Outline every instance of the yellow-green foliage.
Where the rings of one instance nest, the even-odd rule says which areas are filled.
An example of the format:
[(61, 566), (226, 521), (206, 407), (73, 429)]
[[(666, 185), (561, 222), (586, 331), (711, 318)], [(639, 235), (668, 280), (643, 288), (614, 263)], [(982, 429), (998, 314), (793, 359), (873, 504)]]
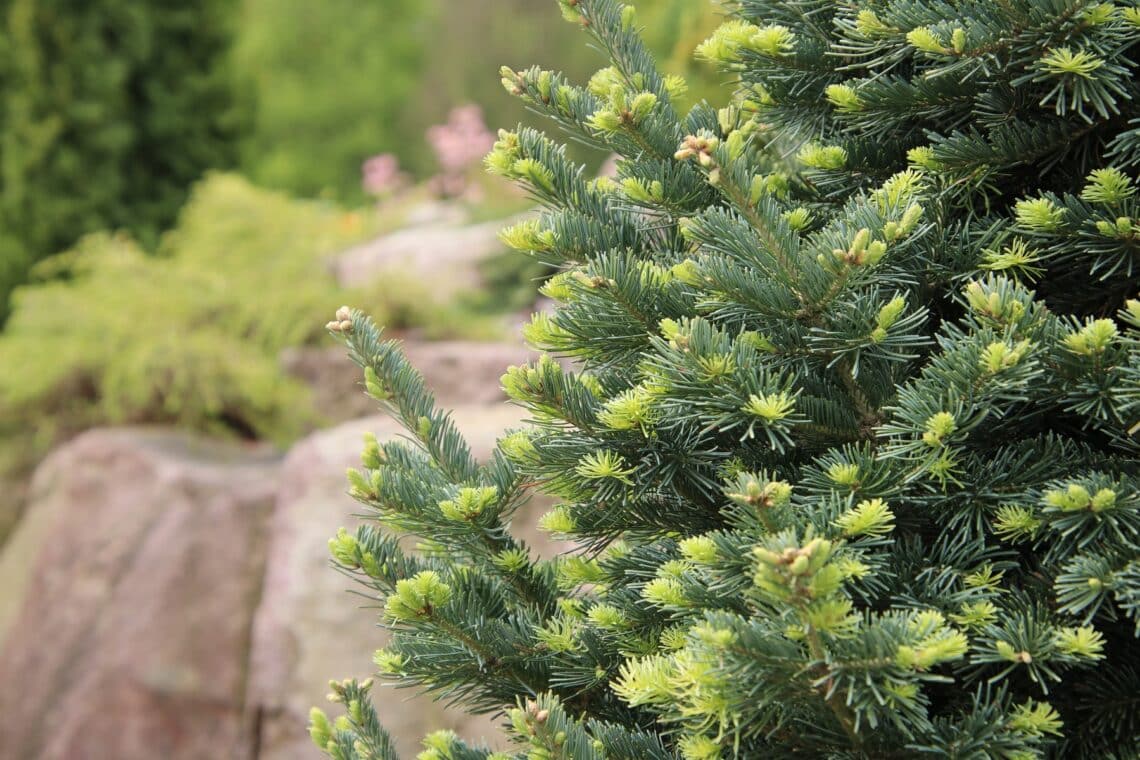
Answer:
[(87, 237), (72, 250), (41, 265), (40, 276), (68, 273), (17, 291), (15, 311), (0, 339), (0, 439), (34, 431), (45, 444), (58, 434), (98, 424), (136, 422), (175, 424), (190, 429), (286, 441), (313, 421), (303, 389), (283, 376), (278, 357), (283, 348), (313, 343), (322, 337), (326, 317), (343, 302), (370, 303), (389, 327), (417, 327), (430, 337), (488, 337), (497, 329), (493, 317), (473, 314), (468, 306), (434, 307), (424, 285), (390, 277), (349, 292), (335, 284), (327, 258), (379, 229), (371, 212), (349, 212), (328, 203), (297, 200), (255, 187), (235, 175), (216, 174), (197, 185), (174, 230), (164, 238), (159, 256), (147, 255), (127, 236), (102, 233)]
[(282, 348), (307, 342), (317, 336), (321, 318), (341, 297), (319, 256), (360, 236), (361, 223), (330, 207), (297, 202), (255, 189), (237, 177), (218, 175), (198, 186), (176, 229), (164, 242), (164, 256), (149, 257), (127, 237), (98, 234), (85, 239), (59, 263), (69, 267), (73, 276), (22, 289), (0, 347), (0, 406), (6, 418), (37, 426), (43, 436), (100, 423), (166, 422), (206, 431), (228, 430), (281, 440), (296, 433), (307, 417), (303, 390), (283, 377), (276, 358)]
[(420, 283), (389, 278), (349, 292), (335, 284), (327, 257), (399, 220), (395, 209), (383, 223), (372, 212), (349, 212), (328, 203), (301, 201), (255, 187), (235, 175), (215, 174), (197, 185), (176, 226), (164, 239), (158, 256), (146, 254), (129, 236), (100, 233), (84, 238), (73, 250), (40, 264), (40, 282), (17, 290), (13, 315), (0, 336), (0, 543), (17, 513), (21, 482), (41, 454), (62, 436), (96, 425), (126, 423), (167, 423), (192, 430), (286, 442), (317, 422), (303, 386), (287, 377), (278, 362), (281, 350), (321, 341), (328, 315), (344, 302), (371, 304), (390, 327), (420, 327), (427, 336), (488, 337), (497, 327), (494, 316), (472, 314), (471, 307), (436, 307)]

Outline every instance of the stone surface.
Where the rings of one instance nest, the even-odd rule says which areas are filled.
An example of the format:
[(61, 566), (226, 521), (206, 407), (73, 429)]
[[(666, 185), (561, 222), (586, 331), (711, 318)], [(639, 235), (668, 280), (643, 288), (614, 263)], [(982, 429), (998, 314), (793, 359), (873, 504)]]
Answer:
[(407, 228), (419, 226), (436, 225), (458, 226), (464, 224), (468, 221), (469, 214), (461, 204), (437, 199), (432, 199), (420, 202), (408, 210), (403, 220), (403, 227)]
[(252, 617), (262, 587), (268, 522), (277, 483), (278, 459), (264, 449), (247, 449), (154, 429), (92, 430), (54, 452), (36, 471), (27, 515), (0, 558), (0, 582), (6, 588), (0, 618), (0, 748), (2, 757), (83, 760), (151, 758), (251, 758), (255, 747), (245, 702)]
[[(519, 344), (465, 341), (448, 341), (428, 342), (409, 340), (404, 345), (405, 352), (414, 367), (423, 374), (438, 403), (444, 406), (497, 403), (506, 398), (500, 386), (500, 379), (508, 367), (533, 360), (537, 355)], [(313, 388), (313, 401), (318, 414), (328, 422), (339, 422), (377, 413), (377, 403), (364, 394), (362, 383), (362, 372), (348, 357), (343, 348), (294, 348), (282, 354), (281, 362), (284, 371)]]
[[(261, 729), (259, 747), (264, 760), (299, 760), (314, 756), (305, 728), (309, 707), (323, 704), (329, 678), (368, 677), (375, 671), (370, 654), (386, 643), (386, 633), (377, 627), (377, 609), (369, 609), (369, 600), (349, 595), (350, 581), (330, 568), (327, 541), (340, 525), (353, 529), (360, 506), (345, 494), (345, 468), (358, 465), (363, 433), (371, 431), (383, 440), (401, 433), (395, 424), (383, 416), (354, 421), (311, 436), (290, 450), (283, 466), (269, 550), (268, 573), (255, 622), (250, 703)], [(451, 728), (469, 740), (495, 739), (499, 731), (491, 720), (444, 710), (438, 703), (378, 683), (373, 692), (382, 721), (396, 740), (403, 757), (415, 757), (421, 735), (438, 728)], [(455, 408), (454, 419), (478, 458), (484, 459), (503, 430), (520, 422), (521, 411), (501, 403), (493, 406), (463, 406)], [(542, 505), (534, 504), (518, 520), (520, 533), (533, 543), (542, 543), (533, 526)], [(547, 554), (558, 549), (547, 545), (538, 549)]]
[(381, 279), (386, 274), (397, 274), (401, 281), (423, 281), (431, 284), (430, 292), (437, 303), (447, 302), (458, 293), (476, 288), (482, 283), (477, 264), (505, 248), (498, 238), (499, 231), (513, 220), (496, 220), (479, 224), (463, 226), (428, 225), (404, 228), (383, 237), (357, 245), (339, 254), (332, 262), (332, 270), (341, 286), (358, 287)]
[[(90, 431), (55, 451), (37, 470), (26, 517), (0, 555), (0, 759), (105, 760), (216, 758), (289, 760), (316, 757), (305, 730), (310, 706), (323, 703), (329, 678), (372, 675), (371, 653), (387, 641), (367, 600), (349, 594), (350, 582), (330, 567), (326, 542), (341, 524), (351, 528), (361, 507), (345, 495), (345, 467), (357, 464), (365, 430), (389, 439), (402, 433), (387, 417), (368, 417), (314, 434), (296, 444), (283, 462), (271, 452), (161, 430), (130, 428)], [(374, 691), (382, 718), (406, 757), (415, 757), (421, 736), (432, 730), (449, 727), (470, 740), (498, 741), (495, 720), (472, 717), (378, 682)], [(440, 389), (477, 457), (485, 459), (502, 430), (520, 424), (524, 412), (503, 402), (452, 404), (452, 392)], [(418, 367), (441, 366), (454, 383), (487, 384), (470, 364), (448, 365), (454, 351), (438, 345), (410, 351)], [(545, 541), (534, 526), (547, 504), (538, 498), (516, 516), (514, 530), (544, 556), (564, 548)], [(507, 364), (525, 360), (500, 346), (484, 358), (487, 373), (497, 377)]]

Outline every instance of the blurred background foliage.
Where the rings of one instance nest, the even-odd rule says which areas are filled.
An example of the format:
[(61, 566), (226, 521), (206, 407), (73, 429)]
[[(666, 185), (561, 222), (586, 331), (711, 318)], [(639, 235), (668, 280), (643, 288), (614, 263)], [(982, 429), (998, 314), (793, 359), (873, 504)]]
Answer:
[[(498, 67), (556, 66), (583, 83), (603, 61), (578, 28), (562, 21), (555, 0), (326, 0), (316, 3), (297, 0), (0, 0), (0, 460), (0, 542), (16, 518), (29, 471), (50, 445), (94, 424), (161, 423), (211, 433), (286, 443), (317, 423), (303, 387), (285, 377), (279, 364), (282, 350), (323, 340), (323, 322), (342, 301), (360, 304), (391, 325), (416, 325), (432, 336), (488, 336), (503, 313), (530, 305), (539, 271), (524, 256), (499, 256), (488, 260), (484, 278), (489, 291), (440, 307), (424, 296), (429, 283), (410, 281), (345, 291), (330, 275), (328, 257), (359, 241), (394, 230), (411, 210), (429, 198), (442, 163), (424, 135), (461, 105), (477, 104), (490, 130), (524, 123), (547, 127), (501, 89)], [(666, 69), (687, 76), (689, 100), (726, 101), (729, 89), (711, 73), (691, 68), (691, 50), (717, 24), (716, 8), (705, 0), (641, 0), (637, 16)], [(464, 197), (444, 199), (472, 221), (500, 218), (526, 208), (526, 201), (471, 166)], [(360, 181), (363, 161), (391, 153), (400, 181), (372, 204)], [(596, 169), (606, 157), (582, 151), (575, 157)]]
[[(375, 153), (393, 152), (412, 175), (422, 179), (439, 169), (422, 138), (427, 127), (445, 121), (452, 106), (470, 102), (482, 106), (486, 122), (494, 128), (542, 124), (500, 86), (498, 71), (500, 65), (556, 67), (582, 82), (605, 62), (601, 54), (587, 46), (585, 36), (561, 19), (553, 0), (480, 0), (458, 3), (445, 0), (385, 0), (379, 3), (356, 0), (246, 0), (234, 51), (239, 71), (254, 83), (257, 114), (253, 131), (244, 143), (243, 167), (252, 180), (300, 195), (322, 195), (350, 203), (362, 200), (358, 171), (362, 159)], [(636, 4), (649, 41), (671, 71), (684, 74), (691, 82), (690, 103), (715, 89), (714, 73), (694, 67), (691, 52), (715, 27), (714, 6), (706, 0), (644, 0)], [(581, 154), (577, 157), (596, 166), (604, 157)]]
[(247, 79), (256, 108), (254, 126), (243, 142), (243, 168), (254, 182), (304, 196), (331, 195), (348, 201), (362, 201), (358, 171), (362, 160), (375, 153), (392, 152), (406, 157), (406, 164), (426, 167), (428, 157), (421, 137), (426, 124), (409, 106), (409, 99), (419, 85), (420, 73), (429, 56), (430, 36), (439, 19), (432, 3), (421, 0), (385, 0), (379, 3), (356, 0), (245, 0), (233, 55), (238, 69)]
[[(363, 239), (391, 230), (400, 217), (349, 212), (323, 201), (297, 199), (257, 187), (235, 174), (216, 174), (197, 184), (175, 227), (163, 239), (157, 255), (148, 254), (126, 233), (101, 232), (84, 237), (74, 249), (39, 264), (34, 273), (42, 282), (18, 290), (12, 316), (0, 338), (0, 476), (0, 495), (5, 494), (4, 471), (14, 483), (52, 443), (96, 424), (166, 423), (210, 434), (287, 443), (321, 422), (310, 409), (306, 387), (283, 372), (279, 356), (285, 348), (313, 345), (324, 337), (324, 322), (342, 303), (368, 303), (382, 322), (396, 329), (413, 326), (433, 337), (484, 336), (490, 331), (483, 314), (461, 302), (450, 308), (430, 308), (425, 282), (387, 280), (350, 290), (338, 286), (326, 258)], [(0, 537), (11, 518), (0, 503)]]
[(5, 23), (0, 62), (0, 323), (6, 317), (8, 297), (35, 261), (69, 247), (83, 234), (103, 229), (125, 229), (149, 247), (175, 218), (191, 184), (208, 168), (236, 166), (238, 138), (248, 130), (251, 104), (239, 95), (230, 56), (236, 18), (233, 0), (200, 0), (191, 4), (175, 0), (6, 0), (0, 3)]

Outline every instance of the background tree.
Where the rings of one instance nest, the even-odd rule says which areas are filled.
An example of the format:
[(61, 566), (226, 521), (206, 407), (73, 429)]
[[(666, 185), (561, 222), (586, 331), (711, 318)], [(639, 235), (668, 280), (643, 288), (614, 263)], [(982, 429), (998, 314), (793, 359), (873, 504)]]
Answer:
[(423, 140), (424, 123), (408, 104), (419, 83), (437, 13), (435, 3), (410, 0), (362, 3), (351, 0), (331, 0), (316, 4), (302, 0), (245, 0), (236, 60), (255, 85), (257, 121), (243, 148), (243, 167), (258, 184), (310, 197), (327, 194), (347, 199), (360, 199), (360, 166), (366, 158), (385, 151), (396, 152), (405, 165), (421, 167), (426, 156)]
[(5, 26), (0, 116), (0, 321), (6, 316), (9, 294), (36, 260), (65, 249), (86, 233), (106, 228), (125, 228), (150, 247), (178, 213), (190, 186), (207, 168), (232, 166), (237, 157), (237, 141), (245, 123), (228, 60), (236, 4), (231, 0), (208, 0), (191, 4), (164, 0), (97, 0), (89, 3), (66, 0), (6, 0), (1, 9)]
[[(507, 371), (502, 383), (534, 422), (504, 438), (490, 461), (480, 466), (412, 367), (363, 314), (343, 308), (330, 325), (364, 369), (366, 388), (405, 424), (415, 445), (369, 442), (349, 487), (376, 520), (330, 541), (334, 561), (382, 600), (392, 643), (374, 655), (382, 676), (482, 711), (505, 711), (521, 754), (533, 758), (1032, 758), (1135, 757), (1140, 750), (1140, 355), (1140, 216), (1134, 172), (1140, 164), (1140, 8), (1084, 0), (950, 3), (906, 0), (840, 5), (824, 0), (745, 0), (698, 52), (740, 77), (737, 101), (720, 111), (699, 106), (682, 117), (673, 105), (682, 83), (659, 73), (638, 37), (636, 12), (612, 0), (559, 0), (562, 8), (613, 61), (583, 86), (541, 68), (504, 72), (504, 85), (580, 140), (621, 154), (617, 180), (589, 180), (558, 144), (531, 129), (501, 133), (487, 166), (521, 183), (545, 205), (544, 214), (504, 231), (506, 242), (564, 270), (543, 288), (561, 306), (532, 320), (527, 336), (536, 347), (578, 361), (574, 372), (549, 358)], [(348, 712), (334, 723), (315, 710), (312, 736), (334, 758), (393, 756), (362, 683), (333, 685)], [(563, 499), (542, 521), (547, 530), (578, 540), (581, 552), (542, 561), (509, 533), (511, 514), (534, 486)], [(506, 758), (440, 733), (426, 738), (424, 758)], [(418, 553), (401, 550), (400, 533), (421, 537)]]

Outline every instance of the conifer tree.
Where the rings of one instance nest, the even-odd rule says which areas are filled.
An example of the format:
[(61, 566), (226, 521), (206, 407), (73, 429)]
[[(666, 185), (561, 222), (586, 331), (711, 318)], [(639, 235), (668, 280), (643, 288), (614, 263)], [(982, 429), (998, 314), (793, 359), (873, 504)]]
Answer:
[(237, 160), (237, 142), (246, 121), (228, 62), (236, 0), (207, 0), (191, 3), (168, 0), (92, 0), (80, 3), (61, 0), (4, 0), (0, 5), (3, 45), (0, 61), (0, 167), (0, 325), (6, 317), (10, 290), (25, 281), (28, 268), (40, 259), (68, 248), (83, 234), (105, 229), (127, 229), (149, 247), (175, 218), (192, 184), (208, 169), (231, 167)]
[[(503, 385), (534, 421), (502, 439), (491, 460), (480, 466), (399, 350), (361, 312), (344, 309), (330, 325), (364, 369), (367, 389), (405, 424), (416, 446), (369, 442), (350, 489), (376, 519), (330, 542), (335, 563), (379, 598), (393, 642), (374, 656), (382, 678), (485, 712), (505, 711), (516, 749), (496, 755), (444, 733), (428, 736), (422, 758), (1135, 758), (1140, 752), (1140, 304), (1139, 300), (1140, 7), (1086, 0), (745, 0), (697, 53), (739, 77), (735, 102), (676, 113), (679, 80), (660, 76), (638, 37), (634, 10), (613, 0), (559, 0), (563, 9), (613, 61), (583, 86), (547, 70), (504, 71), (504, 85), (578, 139), (621, 154), (618, 179), (587, 180), (554, 140), (534, 131), (502, 132), (487, 166), (527, 186), (546, 210), (503, 233), (509, 244), (563, 270), (544, 287), (560, 308), (532, 319), (527, 337), (539, 349), (577, 362), (572, 372), (550, 357), (506, 372)], [(348, 713), (333, 723), (315, 710), (311, 735), (334, 758), (392, 758), (363, 683), (333, 684)], [(577, 542), (581, 551), (543, 562), (509, 532), (511, 515), (533, 487), (561, 498), (542, 525)], [(405, 554), (395, 537), (418, 534), (421, 551)]]

